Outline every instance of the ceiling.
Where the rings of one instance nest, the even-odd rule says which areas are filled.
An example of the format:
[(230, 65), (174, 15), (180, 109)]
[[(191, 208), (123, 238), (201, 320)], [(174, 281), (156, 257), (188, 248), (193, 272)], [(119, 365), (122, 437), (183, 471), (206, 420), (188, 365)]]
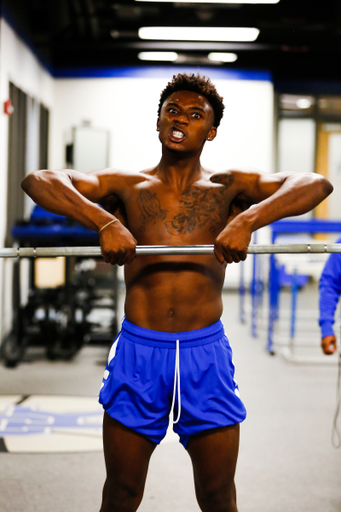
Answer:
[[(134, 0), (3, 0), (3, 10), (27, 36), (35, 50), (53, 68), (104, 67), (144, 65), (137, 57), (139, 52), (147, 50), (175, 50), (181, 57), (181, 62), (187, 66), (197, 66), (214, 65), (206, 59), (209, 51), (227, 51), (236, 53), (239, 57), (235, 63), (215, 64), (216, 66), (231, 69), (268, 70), (273, 74), (274, 80), (341, 80), (341, 0), (335, 0), (281, 0), (278, 4), (266, 5), (210, 4), (192, 4), (149, 2), (138, 2)], [(261, 32), (254, 43), (146, 41), (138, 38), (138, 29), (142, 26), (155, 26), (241, 26), (258, 28)]]

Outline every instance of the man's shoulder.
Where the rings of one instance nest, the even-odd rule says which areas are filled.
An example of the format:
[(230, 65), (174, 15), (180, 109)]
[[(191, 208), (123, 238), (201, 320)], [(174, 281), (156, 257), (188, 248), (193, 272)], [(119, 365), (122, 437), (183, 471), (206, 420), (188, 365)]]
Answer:
[(149, 169), (140, 171), (136, 171), (122, 170), (114, 168), (107, 168), (99, 170), (92, 172), (100, 179), (115, 180), (123, 183), (127, 185), (131, 185), (150, 179), (151, 175), (151, 170)]
[(263, 174), (258, 169), (249, 167), (234, 167), (224, 171), (216, 172), (211, 172), (209, 177), (210, 181), (216, 183), (220, 183), (226, 185), (231, 185), (237, 180), (246, 180), (250, 177), (255, 175)]

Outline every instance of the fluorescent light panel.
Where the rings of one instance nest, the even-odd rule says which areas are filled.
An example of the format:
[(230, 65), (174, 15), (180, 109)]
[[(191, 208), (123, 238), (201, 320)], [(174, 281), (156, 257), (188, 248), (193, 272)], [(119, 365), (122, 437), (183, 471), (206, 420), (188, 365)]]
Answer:
[(178, 54), (175, 52), (141, 52), (137, 55), (140, 60), (153, 61), (174, 61), (178, 58)]
[(235, 62), (238, 58), (236, 54), (228, 52), (212, 52), (208, 54), (208, 59), (215, 62)]
[(208, 4), (277, 4), (281, 0), (134, 0), (140, 2), (155, 2), (162, 3), (160, 2), (169, 3), (185, 3)]
[(296, 106), (301, 109), (306, 109), (311, 107), (312, 103), (309, 98), (301, 98), (296, 101)]
[(256, 28), (244, 27), (156, 27), (141, 27), (138, 32), (140, 39), (167, 40), (196, 41), (255, 41), (259, 34), (259, 30)]

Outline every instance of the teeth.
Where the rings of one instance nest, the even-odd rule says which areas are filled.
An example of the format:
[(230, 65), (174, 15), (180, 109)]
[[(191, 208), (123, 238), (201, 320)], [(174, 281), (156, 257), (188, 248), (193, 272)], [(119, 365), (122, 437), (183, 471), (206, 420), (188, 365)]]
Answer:
[(180, 138), (179, 139), (183, 137), (184, 136), (183, 132), (174, 130), (173, 132), (173, 136), (176, 138)]

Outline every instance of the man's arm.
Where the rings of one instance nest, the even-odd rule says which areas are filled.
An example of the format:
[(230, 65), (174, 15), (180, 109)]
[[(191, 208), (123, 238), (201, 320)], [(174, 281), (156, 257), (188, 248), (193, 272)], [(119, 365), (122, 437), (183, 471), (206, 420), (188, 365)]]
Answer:
[(222, 263), (238, 262), (246, 258), (247, 248), (251, 239), (252, 232), (262, 227), (285, 217), (301, 215), (309, 211), (315, 207), (332, 192), (333, 188), (330, 182), (322, 176), (316, 173), (288, 174), (282, 173), (266, 174), (253, 170), (248, 171), (232, 171), (233, 181), (232, 186), (236, 192), (236, 197), (244, 204), (248, 204), (252, 206), (233, 218), (217, 238), (215, 244), (215, 253), (218, 260)]
[[(85, 174), (72, 170), (59, 170), (55, 171), (41, 170), (30, 173), (23, 181), (21, 185), (23, 189), (35, 202), (48, 211), (79, 221), (84, 225), (97, 232), (116, 217), (98, 205), (107, 197), (119, 192), (125, 185), (124, 175), (108, 170), (95, 171)], [(109, 225), (101, 232), (100, 241), (104, 260), (109, 263), (118, 264), (130, 263), (135, 257), (136, 241), (129, 231), (118, 221)]]
[[(337, 350), (336, 337), (333, 328), (335, 312), (339, 298), (341, 294), (341, 254), (337, 253), (329, 256), (322, 273), (319, 282), (319, 323), (321, 330), (321, 346), (324, 353), (328, 355), (332, 354)], [(340, 243), (341, 239), (337, 241)]]

